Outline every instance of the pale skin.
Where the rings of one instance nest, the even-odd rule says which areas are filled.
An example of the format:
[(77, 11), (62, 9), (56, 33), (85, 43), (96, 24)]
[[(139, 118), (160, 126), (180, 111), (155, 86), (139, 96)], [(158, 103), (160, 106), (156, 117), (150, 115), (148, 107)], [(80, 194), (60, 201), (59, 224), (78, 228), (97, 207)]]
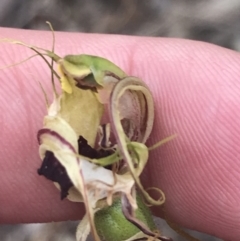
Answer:
[[(226, 240), (237, 240), (240, 235), (239, 222), (240, 182), (240, 129), (239, 125), (240, 109), (240, 57), (239, 53), (204, 43), (184, 40), (117, 36), (56, 33), (56, 52), (60, 55), (83, 53), (102, 56), (110, 60), (122, 68), (127, 74), (139, 77), (145, 81), (153, 92), (156, 108), (156, 116), (153, 135), (147, 144), (151, 145), (163, 138), (173, 134), (179, 135), (176, 139), (151, 152), (150, 160), (146, 171), (143, 176), (144, 186), (155, 186), (162, 189), (166, 195), (166, 210), (170, 219), (184, 226), (214, 235)], [(21, 65), (1, 71), (0, 107), (1, 111), (0, 120), (0, 153), (1, 159), (0, 180), (0, 223), (7, 223), (44, 222), (77, 219), (83, 214), (84, 210), (79, 205), (66, 201), (60, 201), (58, 190), (50, 182), (36, 174), (41, 162), (38, 156), (38, 147), (36, 137), (36, 133), (41, 126), (43, 117), (46, 113), (42, 92), (36, 80), (41, 82), (50, 94), (50, 70), (39, 57)], [(45, 48), (50, 49), (52, 37), (49, 32), (26, 31), (9, 29), (0, 29), (1, 38), (6, 37), (19, 40)], [(33, 53), (23, 47), (0, 43), (0, 66), (4, 66), (24, 59)], [(160, 215), (160, 207), (155, 213)]]

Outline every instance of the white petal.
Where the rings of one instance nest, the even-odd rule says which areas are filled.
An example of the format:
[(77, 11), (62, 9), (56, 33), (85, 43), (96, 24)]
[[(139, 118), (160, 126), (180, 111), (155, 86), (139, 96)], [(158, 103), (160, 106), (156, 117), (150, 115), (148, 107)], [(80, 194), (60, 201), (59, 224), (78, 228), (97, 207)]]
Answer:
[(86, 241), (87, 238), (90, 232), (90, 226), (89, 221), (87, 215), (85, 215), (77, 227), (76, 234), (76, 240), (79, 241)]

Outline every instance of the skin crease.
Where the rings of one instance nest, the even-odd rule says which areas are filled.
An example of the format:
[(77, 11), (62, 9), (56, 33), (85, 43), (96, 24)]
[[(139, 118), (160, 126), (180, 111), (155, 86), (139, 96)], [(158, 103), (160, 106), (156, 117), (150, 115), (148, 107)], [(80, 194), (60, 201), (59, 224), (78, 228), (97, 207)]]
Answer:
[[(137, 76), (144, 80), (149, 86), (152, 91), (156, 105), (156, 115), (153, 134), (148, 143), (150, 145), (172, 134), (178, 134), (177, 138), (150, 153), (150, 160), (143, 177), (145, 186), (156, 186), (164, 191), (167, 199), (165, 207), (169, 218), (183, 226), (211, 234), (226, 240), (237, 240), (240, 235), (239, 221), (240, 217), (240, 128), (239, 122), (240, 114), (240, 55), (236, 52), (209, 44), (193, 41), (174, 39), (129, 37), (125, 36), (61, 33), (56, 33), (56, 52), (61, 56), (68, 54), (92, 54), (104, 57), (114, 62), (130, 75)], [(43, 95), (37, 81), (41, 82), (51, 97), (50, 71), (43, 61), (38, 57), (20, 65), (2, 70), (0, 76), (1, 85), (0, 94), (0, 150), (1, 161), (0, 176), (0, 223), (44, 222), (77, 219), (83, 214), (83, 206), (78, 204), (60, 200), (59, 192), (49, 181), (37, 175), (36, 170), (40, 167), (41, 161), (38, 155), (38, 146), (36, 138), (37, 131), (41, 128), (43, 118), (46, 113)], [(52, 37), (50, 32), (18, 30), (1, 28), (0, 33), (0, 38), (11, 38), (19, 40), (45, 48), (50, 49)], [(20, 61), (34, 53), (26, 48), (6, 43), (0, 43), (0, 66), (5, 66)], [(155, 214), (161, 213), (159, 207)]]

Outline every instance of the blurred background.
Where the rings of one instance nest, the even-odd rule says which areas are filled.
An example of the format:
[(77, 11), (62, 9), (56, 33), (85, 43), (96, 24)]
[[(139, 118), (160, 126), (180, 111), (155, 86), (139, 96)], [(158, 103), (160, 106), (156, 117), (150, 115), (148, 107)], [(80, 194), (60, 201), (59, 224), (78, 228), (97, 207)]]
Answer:
[(29, 29), (44, 29), (49, 30), (45, 22), (47, 20), (51, 22), (55, 30), (68, 31), (122, 34), (148, 36), (158, 36), (184, 38), (199, 40), (214, 43), (231, 49), (240, 50), (240, 1), (238, 0), (43, 0), (39, 1), (35, 0), (0, 0), (0, 26)]
[[(105, 33), (131, 35), (173, 37), (192, 39), (213, 43), (228, 48), (240, 51), (240, 0), (43, 0), (39, 1), (35, 0), (0, 0), (0, 26), (25, 29), (44, 29), (49, 30), (45, 22), (47, 20), (51, 22), (56, 31), (67, 31)], [(46, 224), (0, 225), (0, 241), (74, 241), (77, 222), (72, 222), (67, 222)], [(173, 231), (169, 228), (163, 220), (157, 218), (157, 223), (165, 235), (173, 238), (174, 241), (183, 241), (184, 239), (180, 237)], [(203, 234), (193, 232), (191, 233), (201, 240), (208, 241), (220, 241), (219, 239)]]

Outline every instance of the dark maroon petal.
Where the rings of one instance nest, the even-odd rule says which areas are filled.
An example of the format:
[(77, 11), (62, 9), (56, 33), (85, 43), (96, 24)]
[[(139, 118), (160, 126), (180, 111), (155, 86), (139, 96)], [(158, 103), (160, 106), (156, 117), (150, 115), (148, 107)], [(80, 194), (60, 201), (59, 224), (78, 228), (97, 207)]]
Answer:
[(54, 155), (53, 152), (48, 151), (47, 150), (41, 166), (38, 170), (38, 174), (41, 175), (45, 176), (48, 179), (59, 184), (61, 189), (61, 199), (64, 199), (68, 194), (69, 189), (73, 186), (73, 185), (67, 174), (66, 170), (57, 159)]
[(92, 90), (92, 91), (97, 93), (97, 87), (100, 87), (96, 82), (93, 76), (93, 74), (89, 74), (89, 75), (83, 78), (74, 77), (74, 79), (76, 82), (76, 86), (81, 89), (86, 90)]
[(87, 141), (84, 137), (80, 136), (78, 140), (79, 154), (92, 159), (97, 159), (109, 156), (109, 155), (113, 154), (113, 151), (111, 150), (105, 150), (103, 149), (97, 150), (93, 148), (89, 145)]
[[(92, 73), (90, 74), (85, 76), (77, 77), (75, 76), (73, 77), (76, 82), (76, 86), (81, 89), (86, 90), (92, 90), (94, 92), (98, 92), (97, 90), (102, 88), (102, 86), (97, 83), (95, 79), (93, 74)], [(105, 71), (105, 76), (110, 76), (116, 78), (117, 80), (121, 80), (120, 79), (118, 76), (111, 72), (107, 71)]]

